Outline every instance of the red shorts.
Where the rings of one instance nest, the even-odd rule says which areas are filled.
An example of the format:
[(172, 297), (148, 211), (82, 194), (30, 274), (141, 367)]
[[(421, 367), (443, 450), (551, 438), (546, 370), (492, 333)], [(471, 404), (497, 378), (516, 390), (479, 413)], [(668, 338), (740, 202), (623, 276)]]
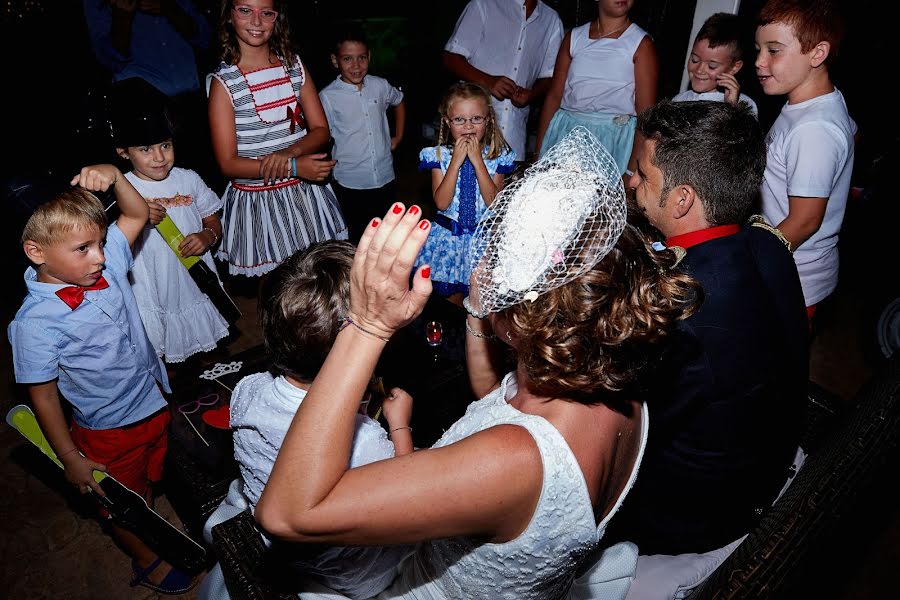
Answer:
[(167, 407), (154, 414), (128, 426), (104, 430), (95, 430), (87, 429), (73, 423), (71, 429), (71, 435), (74, 443), (85, 456), (106, 466), (106, 472), (128, 488), (145, 497), (149, 482), (157, 482), (161, 480), (163, 471), (163, 463), (167, 447), (168, 429), (171, 417)]
[(817, 304), (806, 307), (806, 313), (808, 318), (808, 322), (810, 331), (812, 331), (813, 321), (816, 311)]

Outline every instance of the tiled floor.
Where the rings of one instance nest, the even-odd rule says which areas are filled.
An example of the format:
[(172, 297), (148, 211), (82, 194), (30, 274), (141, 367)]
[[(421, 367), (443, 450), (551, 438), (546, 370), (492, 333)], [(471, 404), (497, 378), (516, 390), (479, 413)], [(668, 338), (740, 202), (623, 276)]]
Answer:
[[(101, 531), (84, 500), (70, 492), (56, 468), (41, 460), (33, 464), (17, 434), (4, 424), (0, 428), (0, 473), (6, 493), (0, 494), (0, 584), (4, 597), (57, 600), (84, 600), (96, 598), (146, 599), (161, 597), (149, 590), (129, 587), (129, 565), (127, 559)], [(832, 317), (812, 345), (811, 379), (848, 400), (870, 374), (872, 367), (870, 356), (863, 352), (870, 334), (859, 329), (863, 292), (849, 279), (836, 296)], [(896, 565), (900, 563), (900, 516), (885, 515), (883, 531), (867, 548), (853, 549), (858, 560), (849, 563), (843, 577), (836, 577), (832, 599), (841, 600), (895, 597)], [(237, 325), (239, 333), (227, 346), (231, 353), (257, 345), (261, 340), (255, 321), (255, 301), (250, 294), (235, 295), (244, 315)], [(410, 168), (400, 167), (401, 199), (421, 201), (429, 192), (427, 178)], [(12, 383), (10, 347), (4, 342), (0, 347), (0, 366), (7, 395), (2, 402), (3, 414), (12, 405), (22, 401), (21, 390)], [(160, 512), (175, 523), (179, 520), (163, 497), (158, 506)], [(413, 156), (405, 156), (400, 164), (415, 164)], [(195, 591), (181, 597), (194, 599)], [(7, 310), (6, 321), (13, 315)]]

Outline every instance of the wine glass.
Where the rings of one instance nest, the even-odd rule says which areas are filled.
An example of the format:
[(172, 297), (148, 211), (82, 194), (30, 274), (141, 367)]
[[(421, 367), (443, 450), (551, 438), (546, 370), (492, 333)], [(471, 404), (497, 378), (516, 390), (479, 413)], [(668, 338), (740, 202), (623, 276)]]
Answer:
[(429, 321), (425, 327), (425, 337), (428, 344), (433, 347), (441, 346), (442, 341), (442, 333), (443, 335), (442, 324), (438, 321)]

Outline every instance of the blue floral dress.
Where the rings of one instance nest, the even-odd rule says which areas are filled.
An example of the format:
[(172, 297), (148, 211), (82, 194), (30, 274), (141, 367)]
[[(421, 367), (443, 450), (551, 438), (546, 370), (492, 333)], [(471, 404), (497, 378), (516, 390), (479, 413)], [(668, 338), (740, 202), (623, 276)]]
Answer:
[[(467, 157), (460, 168), (453, 199), (447, 209), (439, 211), (428, 239), (419, 256), (416, 265), (429, 264), (434, 289), (439, 295), (447, 296), (459, 292), (467, 295), (470, 273), (469, 246), (477, 224), (487, 209), (478, 185), (475, 169)], [(452, 156), (452, 147), (425, 147), (420, 153), (419, 170), (438, 169), (445, 175)], [(496, 173), (509, 174), (515, 169), (515, 152), (507, 148), (499, 157), (491, 159), (484, 157), (485, 166), (492, 178)]]

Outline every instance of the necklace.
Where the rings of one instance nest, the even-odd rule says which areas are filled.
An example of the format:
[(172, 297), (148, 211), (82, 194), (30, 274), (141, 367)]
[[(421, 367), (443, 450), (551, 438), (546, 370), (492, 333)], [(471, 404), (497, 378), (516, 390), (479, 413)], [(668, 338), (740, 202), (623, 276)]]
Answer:
[(595, 39), (602, 39), (619, 32), (627, 28), (630, 24), (630, 20), (626, 18), (625, 24), (622, 26), (609, 32), (603, 33), (601, 27), (600, 18), (598, 14), (597, 23), (598, 37)]

